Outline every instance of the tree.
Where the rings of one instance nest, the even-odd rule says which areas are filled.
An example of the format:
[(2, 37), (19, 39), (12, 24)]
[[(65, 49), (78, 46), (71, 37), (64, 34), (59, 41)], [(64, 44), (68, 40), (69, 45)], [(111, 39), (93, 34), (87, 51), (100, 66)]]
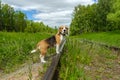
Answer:
[(0, 31), (1, 31), (3, 27), (2, 26), (2, 7), (1, 0), (0, 1)]
[(93, 4), (91, 5), (83, 6), (85, 5), (80, 5), (76, 6), (74, 10), (73, 15), (72, 21), (70, 26), (71, 34), (72, 35), (73, 35), (89, 32), (93, 32), (104, 31), (108, 31), (110, 27), (108, 27), (108, 24), (110, 24), (107, 19), (107, 15), (110, 13), (111, 9), (112, 0), (98, 0), (98, 3)]
[(25, 14), (20, 11), (16, 11), (14, 14), (14, 25), (15, 31), (18, 31), (16, 32), (21, 31), (22, 31), (22, 33), (27, 26), (26, 21), (27, 18)]
[(112, 26), (109, 28), (115, 30), (120, 29), (120, 1), (119, 0), (115, 0), (111, 2), (114, 4), (110, 6), (113, 6), (111, 7), (111, 11), (107, 16), (107, 20), (111, 23), (107, 26)]
[(89, 32), (93, 32), (94, 30), (95, 24), (94, 24), (96, 21), (96, 16), (95, 18), (96, 11), (95, 13), (96, 5), (96, 4), (91, 5), (93, 6), (89, 5), (88, 6), (78, 5), (77, 8), (76, 6), (73, 14), (73, 18), (71, 24), (70, 31), (71, 29), (71, 34), (73, 35), (83, 33)]
[(98, 31), (106, 31), (108, 29), (106, 27), (108, 23), (107, 20), (107, 15), (110, 11), (111, 6), (110, 8), (111, 5), (111, 0), (98, 0), (97, 8), (96, 12), (97, 10), (96, 14), (97, 12), (96, 16), (97, 14), (97, 19)]
[[(11, 31), (13, 30), (13, 25), (12, 27), (13, 23), (13, 19), (14, 9), (7, 4), (6, 4), (2, 6), (2, 12), (1, 10), (2, 14), (2, 17), (1, 15), (2, 21), (2, 26), (4, 30)], [(4, 25), (3, 23), (4, 21)]]

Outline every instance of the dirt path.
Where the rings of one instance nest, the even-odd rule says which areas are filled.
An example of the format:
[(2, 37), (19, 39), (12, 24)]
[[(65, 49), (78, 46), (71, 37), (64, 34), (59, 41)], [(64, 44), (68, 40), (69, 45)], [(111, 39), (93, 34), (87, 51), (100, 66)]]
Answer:
[(43, 64), (41, 63), (35, 63), (33, 64), (25, 65), (25, 66), (14, 72), (9, 74), (2, 75), (0, 76), (0, 80), (40, 80), (40, 79), (43, 74)]

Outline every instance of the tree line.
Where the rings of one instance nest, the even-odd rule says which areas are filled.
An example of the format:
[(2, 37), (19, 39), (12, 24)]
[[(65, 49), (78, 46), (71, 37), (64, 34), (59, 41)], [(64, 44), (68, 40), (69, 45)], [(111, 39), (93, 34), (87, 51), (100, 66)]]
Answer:
[(75, 35), (83, 33), (92, 32), (108, 31), (119, 30), (120, 30), (120, 1), (118, 0), (98, 0), (98, 2), (91, 5), (86, 5), (88, 6), (83, 5), (79, 5), (74, 8), (74, 10), (71, 24), (70, 25), (71, 35)]
[(42, 22), (35, 22), (31, 20), (28, 20), (26, 14), (25, 14), (21, 11), (15, 11), (13, 7), (12, 7), (7, 4), (2, 4), (1, 0), (0, 1), (0, 31), (5, 31), (12, 32), (10, 31), (21, 32), (38, 32), (42, 31), (53, 32), (54, 30), (55, 29), (51, 28), (47, 25), (46, 25)]

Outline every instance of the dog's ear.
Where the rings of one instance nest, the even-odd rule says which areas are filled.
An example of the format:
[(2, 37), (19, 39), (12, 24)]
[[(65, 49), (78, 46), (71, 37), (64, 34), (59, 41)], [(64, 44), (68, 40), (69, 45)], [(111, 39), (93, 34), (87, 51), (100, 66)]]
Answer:
[(63, 26), (60, 26), (58, 31), (60, 32), (58, 33), (61, 33), (63, 28)]
[(69, 34), (69, 29), (66, 25), (65, 29), (66, 27), (67, 32), (66, 33), (68, 37)]

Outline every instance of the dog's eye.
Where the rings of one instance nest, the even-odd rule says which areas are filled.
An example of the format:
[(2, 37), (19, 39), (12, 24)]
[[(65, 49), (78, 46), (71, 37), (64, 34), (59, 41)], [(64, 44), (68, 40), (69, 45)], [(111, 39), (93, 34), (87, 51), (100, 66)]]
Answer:
[(64, 28), (59, 28), (62, 29)]

